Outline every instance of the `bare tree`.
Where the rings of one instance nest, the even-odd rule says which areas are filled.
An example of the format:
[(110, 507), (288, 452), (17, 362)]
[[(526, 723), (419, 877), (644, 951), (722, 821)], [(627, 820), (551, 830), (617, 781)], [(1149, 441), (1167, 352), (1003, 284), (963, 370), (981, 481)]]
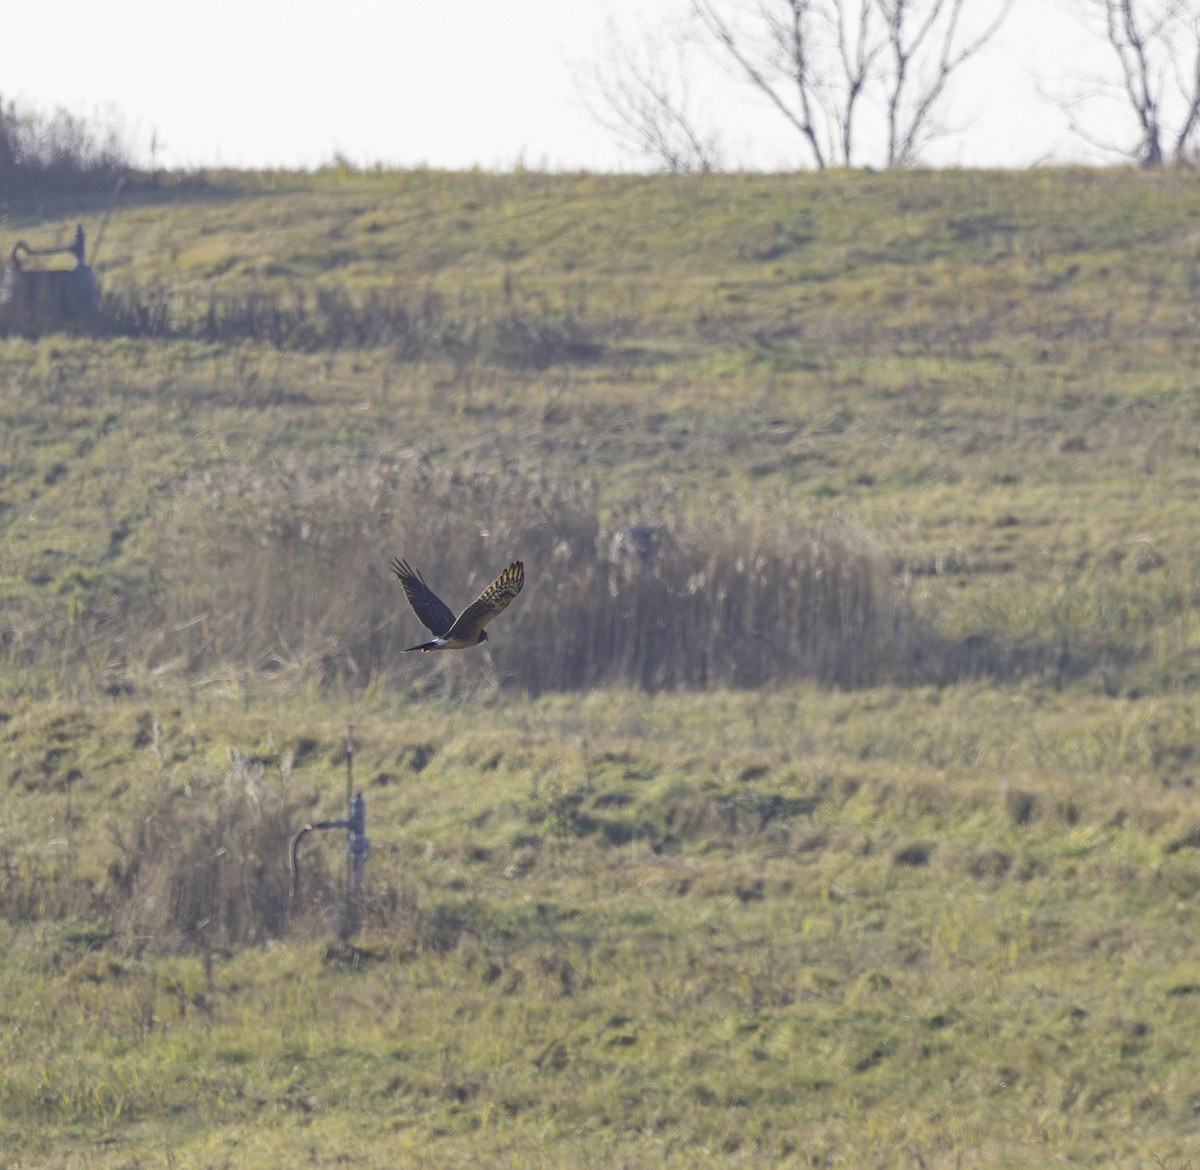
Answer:
[(883, 50), (883, 42), (874, 35), (873, 20), (877, 7), (869, 3), (858, 3), (856, 12), (851, 12), (848, 0), (833, 0), (834, 36), (843, 84), (839, 90), (835, 82), (830, 84), (827, 106), (837, 123), (842, 161), (851, 166), (855, 107), (866, 89), (876, 62)]
[[(1088, 91), (1060, 103), (1074, 132), (1095, 147), (1135, 160), (1140, 166), (1155, 167), (1168, 161), (1183, 162), (1192, 148), (1200, 116), (1200, 0), (1078, 0), (1077, 6), (1087, 28), (1113, 51), (1118, 77), (1091, 78)], [(1132, 136), (1123, 142), (1091, 132), (1085, 120), (1086, 107), (1105, 99), (1124, 105), (1136, 128)]]
[[(814, 15), (817, 5), (811, 0), (791, 0), (773, 10), (764, 5), (755, 16), (761, 25), (746, 32), (736, 21), (736, 14), (727, 15), (711, 0), (693, 0), (694, 12), (704, 30), (735, 65), (748, 83), (770, 102), (806, 141), (817, 167), (825, 168), (832, 146), (826, 139), (821, 117), (823, 81), (815, 59)], [(852, 114), (847, 110), (844, 118), (849, 122)]]
[(893, 64), (889, 70), (881, 71), (881, 80), (887, 95), (888, 166), (908, 166), (916, 162), (923, 143), (942, 130), (934, 116), (953, 74), (991, 41), (1010, 12), (1013, 0), (995, 5), (993, 18), (969, 37), (961, 34), (965, 0), (876, 0), (886, 23), (887, 48)]
[(662, 35), (638, 49), (633, 48), (610, 23), (602, 63), (581, 70), (583, 99), (596, 120), (641, 156), (672, 173), (708, 172), (722, 169), (724, 154), (718, 132), (702, 130), (693, 108), (689, 70), (686, 66), (686, 41), (678, 38), (669, 43)]
[[(917, 163), (923, 145), (945, 130), (937, 116), (953, 76), (991, 41), (1010, 11), (1014, 0), (690, 0), (698, 40), (764, 99), (801, 136), (810, 163), (818, 168), (853, 165), (870, 158), (884, 166), (908, 166)], [(605, 97), (609, 109), (619, 114), (627, 135), (635, 129), (650, 141), (661, 142), (663, 126), (687, 125), (691, 142), (704, 141), (673, 96), (668, 86), (647, 70), (631, 74), (636, 92), (651, 99), (648, 105), (629, 100), (629, 90), (611, 83)], [(966, 13), (991, 14), (968, 30)]]

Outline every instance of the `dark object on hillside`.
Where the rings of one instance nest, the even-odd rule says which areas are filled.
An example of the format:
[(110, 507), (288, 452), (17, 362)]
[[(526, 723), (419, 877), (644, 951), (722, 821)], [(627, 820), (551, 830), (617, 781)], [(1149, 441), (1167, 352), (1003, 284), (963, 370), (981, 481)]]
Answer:
[[(94, 328), (100, 317), (100, 293), (94, 270), (85, 263), (85, 235), (80, 223), (70, 244), (54, 248), (32, 249), (22, 240), (14, 246), (0, 282), (0, 333), (16, 333), (31, 337), (61, 329), (76, 331)], [(40, 257), (65, 254), (73, 256), (75, 262), (72, 268), (27, 269), (22, 257)]]
[(400, 581), (410, 605), (420, 620), (436, 636), (432, 641), (405, 649), (411, 651), (461, 650), (485, 642), (488, 637), (484, 627), (504, 610), (521, 590), (524, 583), (523, 562), (513, 562), (458, 617), (428, 587), (420, 573), (411, 569), (406, 562), (394, 559), (391, 566)]
[(1177, 838), (1166, 847), (1166, 854), (1174, 854), (1185, 848), (1200, 848), (1200, 826), (1195, 826), (1189, 832)]
[(611, 596), (617, 597), (622, 583), (631, 584), (643, 577), (656, 575), (664, 566), (664, 559), (671, 546), (670, 535), (665, 526), (636, 523), (621, 528), (612, 534), (608, 549), (608, 559), (610, 564), (609, 587)]
[(620, 563), (628, 558), (635, 557), (647, 568), (658, 558), (666, 543), (666, 529), (661, 525), (633, 524), (619, 530), (613, 535), (609, 559), (615, 563)]
[(936, 847), (935, 843), (919, 842), (901, 848), (894, 854), (893, 862), (896, 866), (907, 867), (920, 867), (928, 864)]
[(1001, 776), (1003, 798), (1006, 811), (1013, 826), (1022, 827), (1029, 825), (1033, 820), (1037, 810), (1037, 798), (1032, 792), (1013, 788), (1006, 776)]

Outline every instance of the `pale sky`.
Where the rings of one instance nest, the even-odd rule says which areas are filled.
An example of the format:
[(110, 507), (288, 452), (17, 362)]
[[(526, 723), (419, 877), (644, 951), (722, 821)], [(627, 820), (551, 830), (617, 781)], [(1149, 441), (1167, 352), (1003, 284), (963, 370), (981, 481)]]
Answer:
[[(645, 166), (589, 113), (576, 82), (582, 66), (598, 60), (610, 20), (630, 39), (687, 10), (687, 0), (453, 0), (207, 0), (206, 4), (166, 0), (10, 0), (3, 17), (4, 52), (0, 55), (0, 98), (47, 113), (57, 108), (120, 123), (145, 159), (156, 134), (160, 166), (315, 167), (340, 153), (355, 163), (444, 168), (629, 170)], [(1100, 157), (1071, 135), (1054, 105), (1036, 96), (1038, 80), (1085, 75), (1102, 65), (1059, 0), (1021, 0), (988, 55), (966, 66), (949, 117), (963, 132), (932, 145), (926, 156), (931, 164), (1018, 167), (1041, 162), (1097, 161)], [(713, 65), (696, 104), (723, 124), (730, 164), (757, 170), (793, 169), (805, 160), (793, 130)], [(975, 0), (988, 12), (998, 0)]]

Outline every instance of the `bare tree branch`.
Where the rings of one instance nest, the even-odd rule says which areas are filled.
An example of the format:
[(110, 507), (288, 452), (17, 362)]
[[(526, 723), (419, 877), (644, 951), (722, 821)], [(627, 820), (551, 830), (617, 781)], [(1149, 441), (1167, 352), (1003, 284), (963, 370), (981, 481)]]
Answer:
[(808, 39), (806, 24), (812, 0), (783, 0), (790, 14), (791, 37), (787, 48), (792, 70), (791, 79), (796, 89), (799, 111), (794, 111), (777, 91), (763, 68), (744, 50), (732, 25), (720, 14), (712, 0), (693, 0), (693, 10), (704, 28), (737, 65), (750, 85), (766, 98), (808, 143), (817, 167), (822, 169), (828, 164), (813, 119), (814, 81), (807, 52)]
[[(884, 115), (886, 142), (883, 161), (889, 166), (912, 166), (923, 143), (939, 131), (933, 118), (954, 74), (992, 40), (1011, 10), (1014, 0), (991, 1), (991, 17), (973, 37), (962, 38), (963, 16), (974, 0), (760, 0), (754, 17), (763, 29), (774, 54), (764, 58), (738, 29), (745, 24), (746, 5), (741, 23), (725, 13), (739, 8), (732, 0), (693, 0), (693, 7), (704, 29), (743, 75), (802, 134), (818, 167), (834, 164), (851, 165), (860, 149), (855, 119), (862, 102), (873, 94)], [(780, 83), (786, 83), (794, 97), (790, 101)]]
[[(804, 161), (817, 167), (850, 166), (873, 157), (886, 166), (913, 166), (923, 145), (945, 129), (935, 120), (955, 73), (989, 44), (1016, 0), (690, 0), (693, 25), (699, 39), (734, 77), (758, 95), (799, 135), (804, 147)], [(639, 66), (629, 51), (598, 87), (617, 131), (674, 170), (701, 156), (704, 139), (687, 113), (679, 92), (663, 83), (651, 64)], [(967, 14), (983, 13), (968, 32)]]
[[(1117, 78), (1095, 79), (1093, 92), (1073, 97), (1071, 107), (1059, 100), (1073, 132), (1090, 143), (1121, 154), (1148, 168), (1186, 160), (1200, 128), (1200, 0), (1078, 0), (1076, 6), (1086, 26), (1111, 49)], [(1125, 107), (1136, 129), (1134, 141), (1121, 147), (1084, 128), (1084, 117), (1074, 111), (1096, 97), (1116, 100)]]
[(1056, 105), (1066, 120), (1070, 132), (1095, 149), (1113, 157), (1114, 162), (1129, 155), (1124, 147), (1116, 145), (1110, 140), (1094, 134), (1088, 127), (1080, 112), (1080, 107), (1086, 106), (1090, 97), (1095, 95), (1084, 94), (1069, 100), (1065, 100), (1039, 86), (1039, 94)]
[(656, 44), (640, 55), (624, 41), (614, 26), (609, 25), (606, 58), (601, 66), (582, 69), (581, 96), (595, 119), (638, 153), (671, 173), (707, 172), (721, 169), (725, 161), (717, 132), (703, 132), (690, 109), (689, 73), (683, 60), (683, 47), (677, 40), (673, 47), (676, 69), (669, 75), (662, 62), (669, 54)]
[(852, 22), (847, 10), (847, 0), (833, 0), (836, 29), (836, 41), (846, 85), (844, 99), (839, 120), (842, 157), (847, 166), (852, 165), (853, 119), (856, 104), (866, 88), (876, 61), (885, 46), (884, 40), (873, 35), (873, 17), (876, 11), (875, 4), (859, 3), (857, 20)]
[(1162, 161), (1161, 141), (1158, 120), (1158, 98), (1151, 90), (1151, 67), (1147, 58), (1146, 45), (1138, 29), (1132, 0), (1105, 0), (1108, 38), (1119, 59), (1125, 88), (1142, 130), (1143, 140), (1143, 164), (1149, 166), (1159, 165)]
[(1185, 100), (1186, 110), (1173, 144), (1173, 156), (1178, 160), (1182, 159), (1185, 153), (1187, 143), (1195, 131), (1200, 114), (1200, 19), (1193, 20), (1192, 35), (1193, 50), (1191, 73), (1186, 83), (1177, 74), (1177, 85)]
[[(1015, 0), (1005, 0), (996, 7), (994, 18), (974, 37), (962, 44), (957, 43), (960, 23), (967, 0), (933, 0), (923, 8), (911, 0), (877, 0), (885, 21), (894, 66), (886, 81), (888, 96), (888, 166), (910, 166), (916, 162), (921, 145), (939, 129), (932, 120), (935, 107), (943, 99), (949, 82), (962, 65), (981, 52), (994, 37), (1010, 13)], [(937, 55), (932, 70), (922, 79), (914, 80), (910, 68), (928, 46), (927, 57)]]

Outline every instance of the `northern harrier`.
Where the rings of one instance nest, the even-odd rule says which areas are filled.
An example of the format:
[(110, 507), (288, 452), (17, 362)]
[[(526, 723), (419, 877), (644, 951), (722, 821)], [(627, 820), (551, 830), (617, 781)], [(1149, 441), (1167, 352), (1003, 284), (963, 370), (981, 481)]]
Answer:
[(522, 588), (524, 583), (523, 563), (518, 561), (511, 564), (457, 617), (430, 589), (419, 572), (413, 571), (405, 561), (394, 558), (390, 566), (399, 579), (409, 603), (420, 620), (435, 636), (433, 640), (420, 645), (406, 648), (406, 652), (416, 650), (424, 651), (468, 649), (489, 639), (484, 627), (505, 609)]

